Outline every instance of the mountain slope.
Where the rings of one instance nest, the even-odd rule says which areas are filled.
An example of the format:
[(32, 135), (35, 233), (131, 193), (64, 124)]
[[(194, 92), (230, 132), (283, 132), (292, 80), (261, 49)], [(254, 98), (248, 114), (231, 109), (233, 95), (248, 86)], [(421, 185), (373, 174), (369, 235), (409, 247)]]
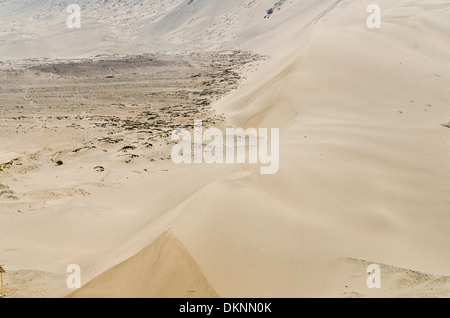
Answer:
[[(70, 14), (66, 12), (67, 6), (59, 0), (20, 0), (0, 2), (0, 18), (3, 22), (0, 28), (0, 59), (13, 59), (43, 57), (59, 58), (92, 56), (98, 54), (111, 54), (140, 53), (158, 50), (206, 50), (237, 49), (252, 50), (267, 54), (275, 53), (281, 44), (289, 43), (288, 39), (297, 36), (299, 31), (312, 19), (335, 1), (329, 0), (318, 0), (277, 2), (273, 0), (227, 0), (221, 1), (199, 0), (156, 0), (148, 1), (136, 0), (104, 1), (82, 0), (77, 2), (81, 8), (81, 29), (67, 29), (66, 20)], [(272, 10), (270, 18), (266, 18), (268, 10)]]

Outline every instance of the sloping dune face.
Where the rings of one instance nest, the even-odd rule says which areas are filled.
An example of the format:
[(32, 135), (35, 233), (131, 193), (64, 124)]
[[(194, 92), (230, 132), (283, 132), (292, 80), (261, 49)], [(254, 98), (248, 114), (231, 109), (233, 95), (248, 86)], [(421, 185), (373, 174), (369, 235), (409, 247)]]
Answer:
[[(343, 256), (401, 266), (434, 273), (449, 274), (450, 208), (449, 130), (442, 126), (449, 117), (450, 35), (450, 3), (441, 1), (390, 1), (382, 7), (382, 29), (367, 29), (364, 18), (368, 1), (342, 3), (312, 28), (308, 42), (243, 90), (216, 106), (221, 111), (226, 111), (236, 126), (283, 127), (283, 123), (290, 123), (281, 134), (280, 173), (269, 177), (259, 175), (257, 169), (238, 173), (209, 186), (176, 222), (174, 233), (185, 243), (213, 283), (220, 295), (256, 296), (301, 296), (342, 294), (338, 288), (350, 280), (351, 274), (332, 259)], [(203, 240), (196, 234), (207, 228), (210, 240)], [(383, 289), (374, 295), (387, 295), (391, 292)], [(216, 255), (217, 250), (228, 252)]]
[[(369, 29), (366, 24), (368, 0), (348, 1), (163, 1), (148, 1), (158, 6), (137, 31), (132, 27), (114, 31), (132, 36), (136, 48), (151, 49), (151, 37), (159, 40), (155, 47), (172, 49), (177, 47), (244, 48), (274, 54), (268, 68), (250, 74), (246, 85), (213, 105), (235, 127), (280, 128), (280, 166), (277, 174), (261, 175), (259, 165), (182, 165), (166, 164), (164, 173), (152, 173), (120, 187), (64, 206), (52, 206), (52, 216), (28, 226), (27, 247), (44, 260), (40, 266), (57, 271), (71, 262), (82, 265), (84, 287), (69, 296), (80, 297), (333, 297), (450, 296), (450, 131), (448, 127), (450, 120), (450, 0), (381, 0), (381, 29)], [(367, 266), (378, 263), (381, 267), (382, 289), (370, 289), (366, 286)], [(89, 51), (80, 50), (77, 55), (126, 50), (119, 35), (112, 49), (108, 40)], [(94, 39), (111, 31), (106, 23), (104, 29), (95, 27), (97, 18), (84, 22)], [(57, 41), (48, 44), (57, 55), (75, 54), (60, 47)], [(111, 21), (122, 21), (124, 10), (116, 2), (117, 16), (111, 16)], [(93, 1), (80, 3), (95, 13)], [(188, 18), (188, 8), (197, 19)], [(22, 255), (23, 263), (30, 255)]]
[(151, 244), (136, 255), (108, 270), (69, 296), (74, 298), (103, 297), (113, 298), (124, 297), (175, 297), (186, 298), (209, 297), (218, 297), (206, 280), (198, 266), (180, 242), (167, 231), (159, 237)]
[[(224, 111), (235, 126), (281, 128), (279, 173), (268, 176), (260, 175), (258, 166), (240, 166), (204, 186), (178, 207), (171, 231), (186, 247), (218, 294), (223, 297), (386, 296), (449, 296), (450, 194), (450, 132), (444, 124), (449, 121), (450, 47), (450, 1), (385, 1), (382, 7), (382, 29), (369, 29), (366, 25), (368, 1), (342, 1), (318, 16), (305, 31), (302, 45), (282, 59), (274, 61), (271, 69), (259, 74), (243, 89), (216, 104), (218, 111)], [(384, 288), (371, 290), (365, 284), (368, 264), (382, 264)]]

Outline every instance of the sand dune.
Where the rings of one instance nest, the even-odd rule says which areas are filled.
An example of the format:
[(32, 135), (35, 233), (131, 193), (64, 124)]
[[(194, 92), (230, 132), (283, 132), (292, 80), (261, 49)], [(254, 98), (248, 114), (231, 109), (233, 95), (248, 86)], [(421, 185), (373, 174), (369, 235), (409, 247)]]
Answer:
[[(14, 226), (31, 229), (26, 235), (9, 230), (10, 242), (19, 236), (23, 254), (6, 254), (15, 264), (56, 273), (63, 271), (65, 264), (74, 262), (82, 266), (84, 287), (71, 295), (81, 297), (158, 296), (287, 297), (449, 297), (450, 255), (450, 168), (450, 131), (446, 125), (450, 119), (450, 41), (450, 1), (434, 0), (382, 1), (382, 29), (368, 29), (365, 23), (369, 1), (358, 1), (306, 1), (302, 6), (286, 0), (278, 12), (274, 2), (229, 1), (207, 5), (200, 1), (187, 11), (182, 1), (171, 2), (169, 9), (152, 17), (157, 23), (143, 23), (143, 30), (161, 30), (157, 37), (167, 45), (196, 43), (245, 48), (244, 42), (259, 52), (272, 53), (272, 58), (265, 68), (247, 74), (247, 84), (212, 105), (218, 114), (225, 113), (223, 126), (280, 128), (280, 171), (273, 175), (262, 175), (256, 165), (174, 165), (169, 162), (160, 165), (155, 173), (135, 176), (107, 191), (97, 191), (90, 196), (50, 206), (48, 211), (31, 216), (41, 227), (31, 230), (33, 222), (21, 219)], [(224, 32), (227, 13), (235, 6), (249, 8), (247, 18), (252, 21), (253, 8), (262, 8), (266, 8), (260, 22), (243, 29), (232, 18), (229, 23), (243, 32), (239, 34), (216, 32), (215, 23)], [(371, 290), (365, 286), (367, 264), (382, 265), (382, 289)], [(200, 10), (203, 18), (217, 11), (216, 21), (189, 20), (187, 12)], [(274, 35), (282, 34), (280, 42), (290, 42), (282, 47), (271, 41), (272, 32), (258, 23), (273, 23)], [(185, 34), (197, 28), (205, 31), (189, 38)], [(148, 162), (136, 162), (135, 169), (149, 168)], [(253, 37), (252, 28), (263, 31)]]
[[(172, 231), (185, 245), (219, 295), (225, 297), (356, 296), (396, 296), (433, 295), (432, 287), (421, 285), (423, 281), (407, 280), (411, 290), (405, 291), (405, 283), (395, 284), (396, 277), (386, 274), (385, 281), (393, 286), (374, 293), (359, 286), (358, 292), (351, 273), (364, 277), (365, 269), (360, 265), (359, 273), (338, 261), (340, 257), (364, 259), (439, 275), (449, 275), (449, 192), (450, 188), (448, 130), (440, 125), (448, 119), (449, 86), (448, 42), (441, 37), (441, 30), (450, 31), (448, 23), (442, 18), (449, 15), (450, 5), (418, 2), (398, 2), (385, 6), (383, 30), (368, 30), (360, 19), (367, 2), (336, 7), (309, 36), (308, 41), (282, 61), (274, 63), (271, 70), (236, 93), (220, 101), (216, 106), (219, 111), (224, 111), (235, 126), (282, 127), (280, 172), (273, 176), (261, 176), (254, 167), (241, 167), (230, 174), (207, 185), (190, 198), (174, 221)], [(435, 280), (441, 290), (435, 296), (448, 296), (448, 278)], [(436, 36), (427, 37), (425, 32)]]
[(164, 233), (150, 245), (133, 257), (107, 271), (88, 283), (81, 289), (74, 292), (68, 297), (106, 297), (110, 298), (119, 297), (177, 297), (181, 298), (202, 297), (216, 297), (216, 294), (202, 274), (200, 269), (180, 242), (169, 233)]

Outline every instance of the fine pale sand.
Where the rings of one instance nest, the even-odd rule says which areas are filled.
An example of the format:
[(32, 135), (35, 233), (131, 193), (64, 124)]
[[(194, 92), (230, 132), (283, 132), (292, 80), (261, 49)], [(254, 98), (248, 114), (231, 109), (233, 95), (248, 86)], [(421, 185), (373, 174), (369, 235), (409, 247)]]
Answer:
[[(367, 5), (374, 1), (309, 1), (307, 14), (278, 23), (272, 31), (288, 44), (271, 48), (267, 41), (270, 31), (262, 28), (254, 43), (239, 43), (245, 34), (226, 35), (230, 46), (235, 35), (236, 45), (271, 58), (240, 52), (176, 56), (176, 73), (169, 55), (154, 56), (155, 61), (165, 61), (159, 73), (150, 67), (109, 65), (106, 72), (80, 74), (79, 82), (59, 67), (53, 70), (30, 68), (2, 72), (1, 98), (13, 104), (1, 105), (0, 228), (0, 263), (7, 263), (7, 292), (13, 297), (32, 296), (115, 297), (450, 297), (450, 40), (450, 1), (438, 0), (383, 1), (382, 29), (368, 29), (365, 23)], [(280, 128), (280, 171), (275, 175), (261, 175), (259, 165), (176, 165), (171, 162), (169, 132), (180, 124), (193, 123), (194, 118), (205, 119), (208, 126)], [(73, 292), (65, 287), (66, 267), (70, 264), (81, 265), (83, 288)], [(371, 264), (381, 265), (382, 289), (367, 289), (367, 268)], [(178, 29), (164, 29), (166, 40), (176, 42), (185, 34)], [(104, 89), (90, 87), (89, 76), (96, 76)], [(181, 105), (192, 107), (186, 116), (176, 117)], [(287, 3), (284, 10), (301, 11), (298, 5)], [(44, 103), (51, 104), (46, 111), (37, 106)], [(154, 114), (165, 114), (160, 124)], [(132, 73), (140, 74), (137, 79), (129, 79)], [(88, 62), (77, 62), (78, 70)]]
[(117, 265), (86, 284), (83, 288), (72, 293), (69, 297), (148, 297), (169, 297), (184, 298), (199, 297), (203, 298), (218, 297), (203, 275), (200, 269), (183, 245), (172, 235), (168, 233), (164, 233), (150, 245), (131, 258)]

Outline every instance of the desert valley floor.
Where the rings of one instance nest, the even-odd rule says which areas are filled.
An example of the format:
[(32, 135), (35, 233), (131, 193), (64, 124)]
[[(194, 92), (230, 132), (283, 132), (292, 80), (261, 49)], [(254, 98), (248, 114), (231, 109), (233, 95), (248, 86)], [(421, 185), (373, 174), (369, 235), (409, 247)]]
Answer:
[[(69, 28), (67, 6), (59, 0), (0, 0), (0, 223), (0, 264), (4, 264), (5, 292), (8, 298), (40, 297), (450, 297), (450, 0), (382, 0), (378, 6), (380, 27), (369, 26), (374, 9), (372, 0), (304, 0), (300, 1), (254, 0), (111, 0), (107, 1), (79, 0), (81, 28)], [(194, 128), (196, 119), (206, 128), (279, 129), (279, 169), (271, 175), (260, 174), (260, 164), (175, 164), (171, 157), (173, 130)], [(82, 288), (74, 290), (67, 287), (68, 267), (73, 264), (80, 266)], [(369, 266), (378, 265), (381, 272), (381, 288), (368, 288)]]

